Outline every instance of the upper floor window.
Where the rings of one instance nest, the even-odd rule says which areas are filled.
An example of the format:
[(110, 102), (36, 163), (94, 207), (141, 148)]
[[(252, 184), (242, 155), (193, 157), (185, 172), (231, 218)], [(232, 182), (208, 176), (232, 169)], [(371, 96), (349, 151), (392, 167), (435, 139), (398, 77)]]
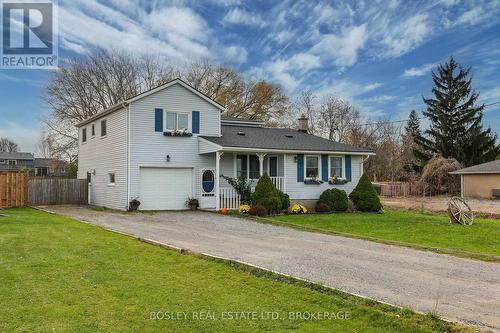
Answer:
[(341, 178), (343, 175), (343, 160), (341, 156), (331, 156), (330, 159), (330, 177), (336, 177)]
[(107, 121), (108, 120), (104, 119), (102, 120), (101, 121), (101, 137), (106, 136), (107, 134)]
[(83, 143), (87, 141), (87, 130), (88, 129), (84, 128), (82, 130), (82, 141)]
[(165, 130), (169, 131), (182, 130), (182, 129), (187, 130), (189, 130), (189, 115), (188, 113), (166, 112)]
[(305, 169), (306, 173), (306, 177), (309, 178), (319, 177), (319, 160), (318, 156), (306, 156), (306, 167)]
[(91, 136), (94, 137), (95, 135), (95, 124), (92, 124), (91, 127)]
[(108, 184), (110, 185), (114, 185), (115, 183), (115, 173), (110, 173), (108, 174), (109, 180)]
[(0, 159), (0, 164), (6, 164), (6, 160), (4, 159)]
[(17, 165), (17, 160), (8, 160), (8, 165)]

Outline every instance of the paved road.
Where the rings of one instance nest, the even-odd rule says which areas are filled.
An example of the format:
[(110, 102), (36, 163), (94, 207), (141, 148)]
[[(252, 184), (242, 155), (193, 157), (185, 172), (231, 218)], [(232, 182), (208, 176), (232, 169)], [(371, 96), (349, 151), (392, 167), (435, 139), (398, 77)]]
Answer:
[(241, 261), (283, 273), (317, 282), (352, 293), (361, 295), (423, 312), (435, 312), (447, 319), (500, 331), (500, 265), (376, 243), (367, 241), (307, 232), (254, 222), (249, 220), (201, 212), (169, 212), (149, 214), (125, 214), (113, 212), (102, 212), (80, 207), (61, 206), (48, 208), (54, 212), (119, 231), (194, 251)]

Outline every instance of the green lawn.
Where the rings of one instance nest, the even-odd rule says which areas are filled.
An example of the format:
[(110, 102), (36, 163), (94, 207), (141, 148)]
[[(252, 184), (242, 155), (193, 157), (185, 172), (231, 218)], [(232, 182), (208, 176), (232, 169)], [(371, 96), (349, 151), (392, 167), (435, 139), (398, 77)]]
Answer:
[[(308, 332), (444, 332), (473, 331), (469, 328), (448, 324), (431, 315), (420, 315), (407, 310), (394, 308), (357, 297), (228, 262), (182, 254), (66, 218), (29, 209), (2, 210), (8, 217), (0, 217), (0, 332), (237, 332), (280, 332), (285, 331)], [(288, 312), (306, 312), (348, 314), (348, 320), (289, 320)], [(225, 312), (253, 312), (258, 316), (267, 311), (279, 313), (279, 320), (249, 319), (229, 320)], [(182, 313), (174, 320), (151, 320), (151, 312), (187, 312), (187, 320)], [(201, 318), (213, 312), (214, 320)], [(192, 318), (196, 313), (200, 319)]]
[(484, 219), (475, 219), (473, 226), (464, 226), (456, 224), (450, 224), (446, 215), (442, 214), (429, 214), (410, 211), (389, 210), (382, 214), (364, 213), (342, 213), (298, 215), (290, 215), (274, 217), (273, 220), (283, 225), (329, 233), (336, 233), (349, 236), (364, 238), (377, 241), (430, 249), (440, 252), (493, 261), (499, 261), (500, 251), (500, 220)]

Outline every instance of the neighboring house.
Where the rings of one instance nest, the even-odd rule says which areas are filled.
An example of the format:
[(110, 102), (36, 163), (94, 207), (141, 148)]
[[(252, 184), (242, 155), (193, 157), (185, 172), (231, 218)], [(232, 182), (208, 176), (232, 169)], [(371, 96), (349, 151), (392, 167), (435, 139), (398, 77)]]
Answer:
[(487, 199), (496, 198), (500, 198), (500, 160), (495, 160), (495, 161), (473, 166), (455, 171), (450, 173), (460, 175), (461, 179), (461, 197), (485, 198)]
[(33, 170), (35, 157), (31, 153), (19, 152), (0, 152), (0, 171), (11, 170), (29, 170), (29, 171)]
[(31, 175), (40, 176), (66, 176), (65, 166), (67, 162), (56, 159), (48, 158), (35, 158), (32, 153), (20, 152), (0, 152), (0, 171), (9, 171), (22, 170), (29, 171)]
[[(177, 78), (168, 83), (127, 100), (95, 115), (76, 125), (79, 129), (79, 153), (78, 178), (87, 178), (90, 182), (90, 204), (122, 210), (126, 210), (132, 198), (141, 201), (140, 210), (166, 210), (185, 209), (185, 202), (188, 197), (198, 198), (202, 209), (237, 208), (239, 204), (236, 193), (220, 175), (235, 177), (242, 175), (256, 182), (264, 172), (268, 173), (277, 188), (289, 194), (292, 200), (304, 201), (311, 200), (316, 201), (325, 189), (336, 187), (350, 192), (357, 184), (363, 170), (363, 161), (374, 152), (369, 150), (331, 141), (296, 130), (263, 127), (261, 122), (222, 117), (225, 108)], [(327, 180), (331, 175), (345, 178), (347, 183), (343, 185), (330, 185)], [(325, 182), (319, 185), (305, 184), (314, 176)], [(307, 120), (301, 119), (302, 131), (306, 130)]]
[(34, 176), (49, 176), (62, 177), (66, 176), (66, 168), (67, 162), (61, 160), (50, 158), (35, 158), (34, 163)]

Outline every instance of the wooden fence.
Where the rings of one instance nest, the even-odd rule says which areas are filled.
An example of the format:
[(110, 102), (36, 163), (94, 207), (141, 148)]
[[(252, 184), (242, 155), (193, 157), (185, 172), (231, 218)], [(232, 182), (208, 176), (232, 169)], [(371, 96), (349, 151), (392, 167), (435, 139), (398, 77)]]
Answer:
[(381, 188), (380, 193), (381, 196), (392, 197), (402, 197), (421, 196), (425, 189), (424, 184), (420, 182), (389, 182), (387, 183), (380, 183)]
[(46, 178), (42, 179), (31, 179), (28, 183), (28, 204), (33, 206), (40, 205), (73, 204), (87, 204), (88, 198), (88, 185), (86, 179), (61, 179)]
[(0, 172), (0, 208), (6, 208), (21, 207), (26, 205), (27, 201), (27, 184), (31, 176), (26, 172)]

